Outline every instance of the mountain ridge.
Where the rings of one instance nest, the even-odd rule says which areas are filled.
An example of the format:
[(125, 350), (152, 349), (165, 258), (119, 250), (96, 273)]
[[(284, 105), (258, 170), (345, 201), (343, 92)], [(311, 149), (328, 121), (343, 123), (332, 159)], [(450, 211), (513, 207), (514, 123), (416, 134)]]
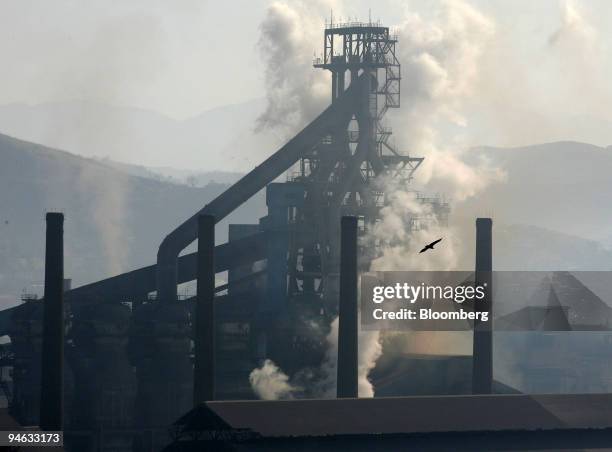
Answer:
[[(158, 245), (166, 234), (228, 187), (230, 183), (215, 183), (203, 180), (204, 185), (198, 186), (129, 173), (133, 170), (115, 162), (104, 162), (0, 134), (0, 295), (17, 296), (23, 289), (42, 282), (44, 247), (44, 213), (52, 209), (62, 209), (66, 215), (66, 276), (73, 278), (76, 286), (154, 263)], [(465, 221), (465, 249), (473, 252), (473, 219), (488, 206), (498, 206), (494, 211), (495, 263), (497, 269), (562, 270), (611, 270), (612, 252), (597, 241), (571, 230), (580, 222), (611, 224), (602, 214), (603, 198), (587, 204), (595, 208), (580, 217), (573, 217), (565, 204), (566, 190), (574, 191), (577, 197), (599, 196), (587, 182), (592, 180), (606, 185), (600, 187), (603, 194), (612, 192), (606, 169), (612, 167), (612, 154), (604, 149), (580, 143), (546, 143), (533, 148), (528, 163), (521, 159), (521, 151), (502, 149), (484, 149), (510, 172), (506, 185), (490, 188), (473, 200), (453, 206), (451, 221)], [(264, 196), (261, 192), (218, 225), (218, 243), (227, 240), (227, 223), (256, 223), (266, 212)], [(567, 168), (577, 167), (581, 159), (583, 181), (567, 186)], [(539, 203), (551, 196), (559, 192), (558, 204), (549, 202), (543, 208)], [(592, 169), (588, 164), (594, 151), (602, 158)], [(532, 202), (534, 186), (545, 192)], [(540, 181), (531, 176), (541, 173), (544, 163), (549, 164)], [(564, 222), (545, 221), (561, 213)], [(555, 162), (553, 157), (562, 151), (566, 157)], [(469, 267), (474, 256), (467, 256), (464, 261)], [(138, 165), (139, 170), (148, 171), (147, 167)], [(242, 173), (231, 173), (237, 178)]]
[[(51, 210), (59, 210), (65, 212), (66, 277), (73, 278), (75, 286), (90, 282), (155, 262), (157, 247), (166, 234), (225, 190), (228, 184), (210, 183), (202, 187), (195, 187), (127, 174), (95, 160), (0, 135), (0, 294), (18, 294), (33, 283), (41, 285), (43, 278), (44, 235), (44, 213)], [(259, 193), (251, 200), (218, 224), (217, 237), (220, 243), (227, 240), (227, 223), (257, 223), (259, 218), (265, 215), (264, 193)]]

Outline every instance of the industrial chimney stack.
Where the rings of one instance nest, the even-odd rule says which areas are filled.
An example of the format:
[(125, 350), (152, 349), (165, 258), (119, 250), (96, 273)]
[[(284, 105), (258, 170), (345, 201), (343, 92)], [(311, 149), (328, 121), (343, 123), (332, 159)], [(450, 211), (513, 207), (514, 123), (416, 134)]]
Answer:
[(337, 379), (337, 398), (358, 398), (358, 339), (357, 286), (358, 282), (357, 263), (357, 217), (347, 217), (341, 218), (341, 245), (339, 309), (338, 346)]
[(474, 321), (472, 385), (474, 394), (492, 394), (493, 369), (492, 364), (492, 305), (493, 301), (492, 290), (492, 220), (488, 218), (477, 218), (476, 223), (476, 245), (475, 284), (481, 286), (486, 285), (486, 298), (475, 306), (477, 310), (488, 312), (488, 322)]
[(63, 430), (63, 378), (64, 356), (64, 310), (63, 301), (64, 283), (63, 252), (63, 227), (64, 217), (62, 213), (46, 213), (46, 244), (45, 267), (42, 359), (42, 376), (40, 414), (40, 426), (43, 430), (56, 431)]

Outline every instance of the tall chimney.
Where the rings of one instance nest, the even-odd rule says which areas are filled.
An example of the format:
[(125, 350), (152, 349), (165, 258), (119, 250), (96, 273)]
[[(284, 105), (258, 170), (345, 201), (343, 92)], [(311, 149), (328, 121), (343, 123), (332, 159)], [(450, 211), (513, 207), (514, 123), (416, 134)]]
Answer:
[(337, 382), (337, 398), (358, 398), (358, 333), (357, 290), (358, 279), (357, 268), (357, 217), (344, 216), (341, 220), (341, 242), (339, 310)]
[(214, 250), (215, 244), (215, 217), (211, 215), (200, 215), (198, 219), (198, 246), (197, 269), (197, 295), (195, 311), (195, 348), (194, 383), (194, 406), (214, 399), (215, 330), (214, 325), (214, 306), (215, 284)]
[(493, 373), (492, 360), (492, 301), (492, 220), (488, 218), (477, 218), (476, 223), (476, 248), (475, 281), (478, 286), (486, 285), (486, 296), (484, 300), (476, 303), (476, 311), (488, 312), (488, 322), (474, 321), (473, 349), (472, 388), (474, 394), (490, 394), (492, 390)]
[(55, 431), (63, 430), (63, 377), (64, 355), (64, 317), (63, 294), (64, 290), (63, 245), (63, 227), (64, 217), (62, 213), (46, 213), (46, 243), (43, 330), (42, 357), (42, 367), (41, 372), (42, 378), (40, 412), (40, 426), (42, 430)]

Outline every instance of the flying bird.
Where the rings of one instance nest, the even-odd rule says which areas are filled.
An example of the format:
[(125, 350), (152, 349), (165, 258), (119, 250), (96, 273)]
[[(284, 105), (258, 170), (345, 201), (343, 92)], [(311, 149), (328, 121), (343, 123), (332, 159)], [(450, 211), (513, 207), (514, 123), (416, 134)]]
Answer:
[(424, 247), (421, 249), (419, 253), (422, 253), (428, 250), (433, 250), (435, 245), (441, 241), (442, 241), (443, 237), (439, 239), (434, 241), (428, 244)]

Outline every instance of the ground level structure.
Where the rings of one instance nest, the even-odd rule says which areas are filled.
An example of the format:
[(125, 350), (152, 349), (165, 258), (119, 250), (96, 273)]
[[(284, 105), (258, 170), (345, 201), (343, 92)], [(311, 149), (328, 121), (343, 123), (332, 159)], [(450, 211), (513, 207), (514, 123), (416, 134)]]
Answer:
[(540, 395), (505, 394), (496, 395), (434, 396), (386, 398), (314, 400), (208, 402), (195, 408), (176, 423), (176, 439), (165, 451), (207, 450), (213, 443), (228, 450), (319, 450), (399, 450), (408, 446), (420, 450), (557, 450), (583, 448), (612, 448), (612, 394)]

